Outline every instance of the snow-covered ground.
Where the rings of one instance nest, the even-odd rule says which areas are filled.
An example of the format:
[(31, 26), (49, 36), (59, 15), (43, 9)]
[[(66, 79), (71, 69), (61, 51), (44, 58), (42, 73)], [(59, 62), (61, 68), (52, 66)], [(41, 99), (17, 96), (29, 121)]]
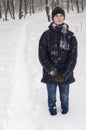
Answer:
[(18, 21), (20, 20), (5, 22), (0, 21), (0, 130), (64, 130), (82, 130), (80, 129), (86, 130), (86, 85), (85, 87), (86, 75), (85, 69), (86, 63), (85, 57), (86, 51), (85, 52), (86, 44), (85, 46), (86, 28), (86, 17), (85, 13), (81, 14), (71, 13), (73, 14), (69, 14), (66, 16), (66, 20), (65, 22), (69, 24), (70, 28), (70, 30), (74, 31), (78, 41), (78, 60), (77, 65), (75, 71), (76, 82), (70, 85), (70, 109), (68, 114), (64, 115), (62, 115), (60, 111), (60, 107), (59, 94), (57, 89), (57, 100), (58, 114), (55, 116), (50, 116), (48, 111), (47, 100), (47, 96), (46, 85), (40, 82), (42, 75), (42, 68), (39, 62), (38, 57), (38, 49), (39, 39), (41, 35), (47, 28), (50, 23), (47, 22), (47, 20), (45, 12), (43, 13), (39, 13), (35, 15), (31, 16), (27, 16), (26, 20)]

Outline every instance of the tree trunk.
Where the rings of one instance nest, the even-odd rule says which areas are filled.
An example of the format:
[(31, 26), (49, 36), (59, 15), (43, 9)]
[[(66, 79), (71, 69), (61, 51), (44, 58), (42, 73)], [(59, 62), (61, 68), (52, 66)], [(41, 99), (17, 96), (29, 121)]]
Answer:
[(73, 0), (71, 0), (71, 7), (72, 11), (74, 11), (73, 2)]
[(7, 0), (7, 14), (9, 10), (9, 12), (12, 19), (12, 17), (11, 6), (10, 1), (11, 0)]
[(28, 4), (27, 0), (24, 0), (24, 4), (25, 16), (23, 17), (26, 17), (27, 13), (27, 8)]
[(30, 4), (29, 2), (30, 6), (30, 16), (32, 13), (32, 2), (31, 1), (33, 0), (30, 0)]
[(50, 15), (49, 12), (50, 14), (50, 9), (48, 5), (48, 0), (45, 0), (46, 8), (46, 12), (48, 20), (49, 22), (50, 20)]
[(11, 8), (12, 18), (15, 19), (15, 11), (14, 0), (11, 0), (10, 2)]
[(63, 7), (64, 0), (62, 0), (62, 9)]
[(52, 11), (54, 7), (54, 0), (52, 0)]
[(83, 13), (84, 10), (84, 0), (81, 0), (81, 7)]
[(79, 0), (76, 0), (76, 5), (78, 14), (80, 12), (79, 9)]
[(59, 0), (55, 0), (55, 7), (59, 6)]
[(19, 18), (20, 20), (23, 16), (22, 6), (23, 4), (23, 0), (19, 0)]
[(42, 6), (43, 8), (42, 4), (43, 6), (43, 1), (41, 0), (40, 1), (40, 9), (42, 13)]
[(32, 13), (35, 14), (34, 4), (34, 0), (32, 0)]
[(67, 0), (67, 11), (69, 14), (69, 0)]
[(7, 0), (2, 1), (4, 2), (4, 6), (5, 18), (4, 20), (8, 21), (7, 20)]
[(2, 11), (1, 6), (2, 8), (1, 4), (1, 0), (0, 2), (0, 18), (2, 18)]

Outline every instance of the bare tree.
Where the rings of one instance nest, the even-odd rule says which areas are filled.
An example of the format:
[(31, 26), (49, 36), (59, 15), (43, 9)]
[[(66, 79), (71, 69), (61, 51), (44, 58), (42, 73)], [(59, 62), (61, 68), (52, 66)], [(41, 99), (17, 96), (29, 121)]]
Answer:
[(34, 0), (32, 0), (32, 13), (34, 14), (35, 13), (34, 4)]
[(81, 7), (83, 13), (84, 10), (84, 0), (81, 0)]
[(79, 7), (79, 0), (76, 0), (76, 1), (77, 13), (79, 13), (80, 12)]
[(0, 18), (2, 18), (2, 9), (1, 0), (0, 3)]
[(69, 14), (69, 7), (70, 9), (69, 4), (69, 0), (67, 0), (67, 11)]
[(4, 0), (3, 2), (4, 6), (5, 18), (6, 22), (7, 21), (7, 17), (6, 13), (7, 15), (6, 10), (6, 1)]
[(50, 20), (50, 13), (49, 15), (50, 11), (49, 13), (50, 9), (48, 4), (48, 0), (45, 0), (46, 8), (46, 12), (48, 20), (49, 22)]
[(62, 9), (64, 5), (63, 4), (64, 4), (64, 0), (62, 0), (62, 7)]
[(59, 0), (55, 0), (55, 7), (58, 6), (59, 6)]
[(10, 0), (10, 5), (12, 16), (13, 19), (15, 19), (15, 9), (14, 4), (14, 0)]
[(22, 8), (23, 4), (23, 0), (19, 0), (19, 18), (20, 20), (23, 16), (23, 9)]
[(28, 11), (27, 12), (28, 8), (28, 1), (26, 0), (24, 0), (24, 10), (25, 14), (24, 17), (27, 15)]
[(54, 0), (52, 0), (52, 11), (54, 7)]
[(73, 0), (71, 0), (71, 6), (72, 12), (74, 9), (73, 4)]
[(30, 16), (32, 13), (32, 2), (31, 1), (33, 0), (29, 0), (29, 4), (30, 10)]
[(43, 0), (40, 0), (40, 7), (42, 13), (43, 7)]
[(7, 18), (8, 10), (12, 19), (12, 17), (10, 8), (10, 4), (9, 0), (4, 0), (4, 5), (5, 17), (6, 22), (8, 20)]

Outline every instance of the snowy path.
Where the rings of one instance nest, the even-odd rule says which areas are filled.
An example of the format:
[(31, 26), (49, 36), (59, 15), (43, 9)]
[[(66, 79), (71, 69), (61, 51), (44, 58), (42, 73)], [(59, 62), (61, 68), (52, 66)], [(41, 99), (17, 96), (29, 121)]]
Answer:
[[(78, 25), (71, 26), (76, 33), (79, 40), (80, 45), (79, 46), (79, 51), (80, 53), (75, 75), (76, 75), (77, 81), (77, 82), (72, 85), (71, 84), (70, 93), (70, 110), (68, 114), (63, 116), (60, 112), (60, 108), (59, 95), (57, 90), (57, 95), (58, 101), (57, 99), (58, 111), (58, 115), (54, 117), (50, 116), (47, 109), (47, 92), (44, 84), (40, 83), (41, 75), (42, 72), (41, 67), (38, 60), (38, 44), (39, 38), (42, 32), (46, 29), (49, 24), (46, 19), (43, 19), (43, 15), (38, 14), (32, 19), (34, 20), (29, 20), (29, 18), (25, 19), (27, 20), (20, 23), (22, 24), (16, 23), (17, 24), (8, 23), (3, 27), (1, 26), (0, 28), (3, 32), (0, 31), (1, 39), (0, 37), (0, 42), (4, 44), (0, 44), (0, 98), (0, 130), (53, 130), (63, 130), (61, 129), (68, 130), (81, 130), (81, 129), (85, 130), (86, 128), (85, 124), (86, 120), (86, 104), (84, 105), (83, 105), (85, 101), (86, 97), (86, 91), (85, 86), (86, 74), (84, 70), (85, 69), (86, 61), (81, 58), (84, 57), (85, 51), (85, 46), (82, 46), (81, 43), (85, 37), (86, 33), (86, 32), (77, 33), (79, 32), (77, 31), (83, 30), (85, 25), (83, 21), (80, 22), (84, 24), (83, 25), (78, 23)], [(83, 64), (83, 68), (81, 70), (80, 68)], [(68, 22), (71, 23), (70, 19)], [(76, 20), (78, 21), (78, 17)]]
[[(39, 64), (38, 66), (34, 66), (34, 63), (37, 63), (38, 58), (35, 56), (37, 56), (37, 52), (38, 46), (37, 44), (33, 44), (34, 41), (37, 42), (38, 37), (35, 37), (36, 34), (37, 36), (37, 32), (33, 33), (34, 32), (30, 33), (29, 22), (25, 22), (27, 23), (24, 23), (23, 27), (21, 30), (20, 36), (19, 39), (19, 43), (17, 47), (15, 59), (15, 62), (13, 74), (14, 74), (13, 77), (12, 81), (13, 83), (13, 92), (11, 101), (9, 109), (9, 115), (10, 119), (9, 123), (10, 129), (15, 130), (19, 129), (24, 130), (24, 129), (28, 130), (28, 128), (32, 130), (32, 124), (36, 117), (37, 119), (37, 114), (39, 114), (39, 110), (42, 110), (43, 108), (40, 109), (40, 106), (37, 106), (38, 100), (39, 100), (37, 96), (42, 96), (37, 94), (40, 93), (38, 89), (40, 86), (41, 85), (39, 79), (37, 78), (41, 75), (37, 76), (39, 69)], [(37, 98), (37, 102), (36, 103), (35, 98)], [(34, 107), (35, 105), (35, 109), (34, 111)], [(34, 125), (33, 127), (35, 127), (35, 123)], [(33, 49), (37, 48), (36, 49), (36, 50)], [(36, 85), (38, 86), (33, 86)], [(42, 108), (42, 103), (41, 106)], [(29, 33), (28, 31), (29, 29)], [(35, 31), (37, 31), (36, 29)], [(29, 44), (28, 42), (29, 40)], [(35, 50), (35, 54), (34, 52)], [(34, 81), (33, 79), (34, 77)], [(39, 86), (38, 84), (39, 82)], [(32, 24), (32, 21), (31, 22)]]
[[(15, 23), (13, 27), (13, 23), (12, 25), (11, 23), (9, 27), (9, 23), (3, 23), (3, 27), (1, 22), (0, 24), (0, 129), (2, 130), (6, 129), (7, 130), (8, 124), (8, 116), (7, 112), (8, 108), (8, 104), (10, 103), (12, 94), (12, 74), (14, 73), (12, 73), (14, 62), (15, 52), (16, 46), (14, 32), (13, 32), (15, 29)], [(17, 38), (18, 38), (16, 34), (16, 41), (17, 43)]]

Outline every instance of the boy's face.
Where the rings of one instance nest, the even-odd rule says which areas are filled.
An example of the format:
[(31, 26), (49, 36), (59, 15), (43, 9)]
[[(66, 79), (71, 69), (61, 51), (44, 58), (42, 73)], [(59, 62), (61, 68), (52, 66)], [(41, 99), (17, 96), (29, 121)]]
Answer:
[(64, 16), (60, 13), (59, 13), (55, 15), (53, 19), (54, 23), (58, 25), (62, 24), (64, 20)]

